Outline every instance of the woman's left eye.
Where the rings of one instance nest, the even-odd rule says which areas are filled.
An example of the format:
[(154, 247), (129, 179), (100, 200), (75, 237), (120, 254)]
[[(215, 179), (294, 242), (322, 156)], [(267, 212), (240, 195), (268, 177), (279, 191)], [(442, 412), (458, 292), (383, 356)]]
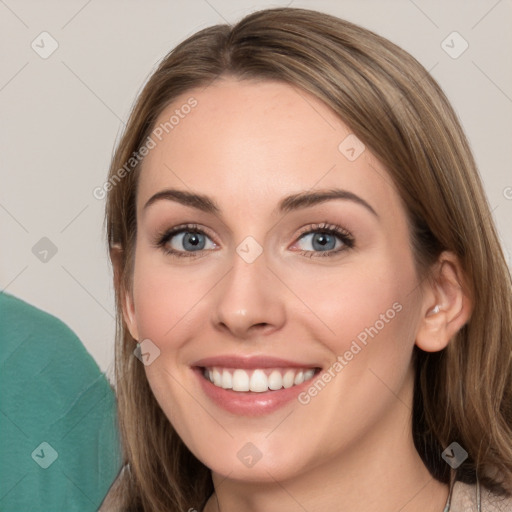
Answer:
[(299, 240), (295, 244), (304, 254), (312, 257), (317, 255), (322, 256), (326, 256), (343, 251), (354, 246), (354, 241), (351, 235), (346, 231), (336, 226), (320, 227), (312, 229), (300, 236)]

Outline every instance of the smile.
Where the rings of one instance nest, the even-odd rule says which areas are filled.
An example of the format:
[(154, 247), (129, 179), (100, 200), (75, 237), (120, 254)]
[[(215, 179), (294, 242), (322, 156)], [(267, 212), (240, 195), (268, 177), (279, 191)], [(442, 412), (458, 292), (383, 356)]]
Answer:
[(310, 381), (322, 371), (322, 365), (319, 360), (314, 362), (305, 358), (294, 360), (284, 359), (268, 355), (256, 355), (224, 354), (193, 361), (190, 367), (196, 377), (200, 392), (208, 401), (221, 409), (237, 416), (265, 416), (289, 405), (297, 404), (297, 397), (306, 387), (311, 385)]
[(316, 372), (316, 368), (273, 368), (255, 369), (251, 370), (237, 368), (206, 367), (202, 369), (204, 377), (217, 387), (238, 392), (248, 392), (261, 393), (269, 391), (277, 391), (283, 389), (287, 389), (301, 384), (313, 378)]

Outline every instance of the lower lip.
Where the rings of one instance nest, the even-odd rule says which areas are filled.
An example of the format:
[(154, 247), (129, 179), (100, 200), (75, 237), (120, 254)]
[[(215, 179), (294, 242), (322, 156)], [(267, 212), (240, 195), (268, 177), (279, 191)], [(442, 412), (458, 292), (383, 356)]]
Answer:
[(260, 392), (238, 392), (228, 389), (224, 389), (216, 386), (203, 376), (201, 368), (193, 368), (194, 372), (199, 380), (201, 386), (204, 392), (214, 403), (232, 414), (244, 416), (260, 416), (271, 413), (283, 407), (290, 402), (298, 397), (303, 390), (310, 386), (317, 374), (311, 379), (302, 383), (302, 384), (274, 391)]

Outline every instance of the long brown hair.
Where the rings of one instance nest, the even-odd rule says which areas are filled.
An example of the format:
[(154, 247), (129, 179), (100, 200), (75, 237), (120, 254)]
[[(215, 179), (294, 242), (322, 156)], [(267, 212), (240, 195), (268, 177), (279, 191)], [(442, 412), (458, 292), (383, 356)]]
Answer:
[(185, 40), (167, 55), (146, 84), (135, 105), (111, 163), (106, 210), (108, 245), (119, 256), (113, 257), (117, 303), (116, 382), (120, 430), (126, 466), (116, 485), (116, 501), (122, 510), (201, 510), (213, 490), (210, 471), (188, 451), (157, 403), (148, 384), (142, 364), (132, 355), (136, 344), (123, 321), (121, 303), (123, 293), (130, 290), (134, 247), (136, 240), (136, 189), (141, 163), (134, 159), (154, 128), (157, 117), (175, 98), (197, 87), (206, 87), (221, 76), (232, 76), (238, 79), (277, 80), (311, 93), (330, 107), (387, 168), (405, 205), (410, 225), (411, 244), (420, 276), (426, 277), (442, 250), (452, 251), (460, 260), (473, 302), (472, 317), (442, 352), (428, 353), (415, 348), (416, 377), (413, 412), (413, 431), (416, 448), (433, 476), (447, 484), (450, 470), (440, 454), (453, 440), (459, 443), (470, 455), (458, 469), (458, 479), (472, 484), (477, 476), (482, 484), (499, 494), (510, 494), (512, 487), (512, 324), (511, 280), (469, 145), (454, 112), (437, 83), (411, 55), (380, 36), (348, 22), (312, 10), (280, 8), (254, 12), (234, 25), (219, 25), (204, 29)]

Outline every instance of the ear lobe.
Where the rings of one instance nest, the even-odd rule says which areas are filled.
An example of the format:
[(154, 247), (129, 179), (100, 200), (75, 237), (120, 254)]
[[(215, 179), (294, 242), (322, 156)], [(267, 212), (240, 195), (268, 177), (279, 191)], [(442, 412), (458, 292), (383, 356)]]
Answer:
[(440, 257), (431, 279), (425, 286), (422, 313), (416, 337), (416, 345), (421, 349), (427, 352), (436, 352), (445, 348), (456, 334), (470, 318), (472, 304), (464, 280), (462, 268), (456, 256), (449, 252), (443, 252)]
[(444, 349), (448, 344), (451, 337), (448, 332), (447, 327), (446, 313), (441, 310), (438, 312), (433, 314), (429, 312), (422, 318), (416, 338), (416, 345), (421, 349), (427, 352), (436, 352)]
[(123, 279), (123, 268), (124, 263), (123, 258), (123, 250), (120, 245), (115, 245), (110, 248), (110, 256), (113, 267), (114, 277), (114, 285), (117, 299), (121, 306), (124, 321), (132, 337), (137, 341), (139, 338), (135, 312), (135, 308), (131, 291), (126, 289)]

